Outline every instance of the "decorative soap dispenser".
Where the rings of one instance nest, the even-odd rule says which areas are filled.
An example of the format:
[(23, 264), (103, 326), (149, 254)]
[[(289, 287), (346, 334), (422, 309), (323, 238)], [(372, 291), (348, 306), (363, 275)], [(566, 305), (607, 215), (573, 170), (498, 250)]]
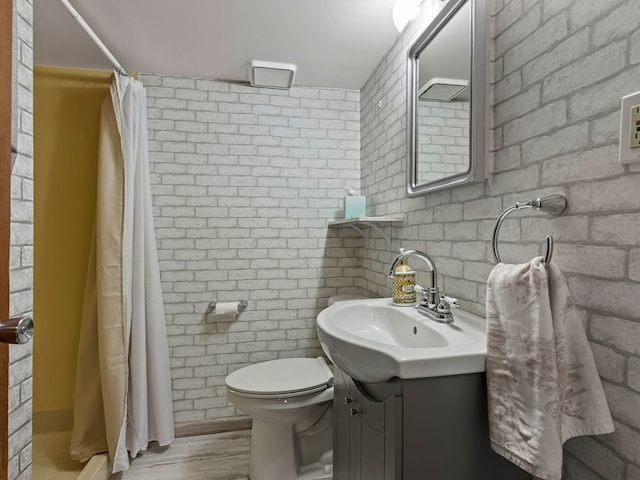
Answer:
[[(399, 306), (410, 306), (415, 305), (416, 301), (415, 282), (415, 272), (407, 263), (407, 259), (402, 259), (400, 264), (397, 267), (394, 273), (393, 282), (393, 293), (392, 304)], [(404, 253), (404, 248), (400, 248), (400, 254)]]

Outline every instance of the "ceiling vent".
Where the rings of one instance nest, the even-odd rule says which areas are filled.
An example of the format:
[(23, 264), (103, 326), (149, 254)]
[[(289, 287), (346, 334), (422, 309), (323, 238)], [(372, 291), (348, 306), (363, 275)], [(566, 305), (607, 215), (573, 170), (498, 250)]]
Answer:
[(294, 80), (297, 68), (295, 64), (283, 63), (255, 60), (250, 60), (250, 84), (255, 87), (259, 87), (281, 89), (288, 89), (292, 87)]
[(437, 101), (442, 101), (447, 102), (452, 100), (466, 90), (468, 86), (468, 81), (459, 79), (441, 78), (436, 77), (429, 80), (420, 90), (418, 96), (420, 100)]

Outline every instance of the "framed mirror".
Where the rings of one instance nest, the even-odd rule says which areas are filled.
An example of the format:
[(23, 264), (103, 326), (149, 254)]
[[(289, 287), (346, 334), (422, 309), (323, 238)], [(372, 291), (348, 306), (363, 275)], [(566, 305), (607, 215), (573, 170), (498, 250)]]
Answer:
[(407, 126), (408, 138), (407, 148), (408, 196), (416, 196), (484, 179), (486, 95), (486, 23), (485, 0), (450, 0), (440, 13), (417, 39), (408, 50), (407, 74), (408, 84)]

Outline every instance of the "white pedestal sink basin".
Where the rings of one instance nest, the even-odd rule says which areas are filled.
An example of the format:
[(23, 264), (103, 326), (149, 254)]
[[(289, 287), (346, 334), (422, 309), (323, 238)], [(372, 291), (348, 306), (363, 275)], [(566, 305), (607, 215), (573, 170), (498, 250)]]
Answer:
[(339, 302), (321, 312), (317, 318), (317, 331), (323, 350), (334, 363), (354, 379), (372, 383), (383, 382), (395, 377), (409, 379), (483, 372), (485, 368), (486, 338), (485, 319), (458, 309), (454, 311), (455, 322), (451, 324), (438, 323), (422, 315), (413, 307), (394, 307), (390, 298), (376, 299)]

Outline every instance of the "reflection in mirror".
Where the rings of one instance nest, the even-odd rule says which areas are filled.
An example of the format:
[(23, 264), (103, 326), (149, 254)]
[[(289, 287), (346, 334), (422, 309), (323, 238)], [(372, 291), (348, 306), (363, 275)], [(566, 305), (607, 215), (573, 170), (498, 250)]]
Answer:
[[(409, 180), (408, 195), (416, 195), (477, 180), (483, 158), (482, 152), (472, 139), (472, 122), (479, 126), (478, 118), (484, 115), (482, 104), (473, 100), (472, 93), (484, 101), (484, 83), (482, 78), (474, 78), (473, 50), (484, 55), (484, 48), (474, 48), (474, 11), (483, 0), (457, 0), (450, 3), (409, 50), (409, 104), (408, 108), (409, 148)], [(481, 107), (475, 112), (473, 104)]]
[(467, 1), (446, 25), (418, 55), (418, 99), (416, 127), (417, 131), (416, 166), (418, 183), (432, 183), (449, 176), (467, 173), (470, 167), (469, 146), (470, 106), (469, 84), (471, 77), (471, 9)]

